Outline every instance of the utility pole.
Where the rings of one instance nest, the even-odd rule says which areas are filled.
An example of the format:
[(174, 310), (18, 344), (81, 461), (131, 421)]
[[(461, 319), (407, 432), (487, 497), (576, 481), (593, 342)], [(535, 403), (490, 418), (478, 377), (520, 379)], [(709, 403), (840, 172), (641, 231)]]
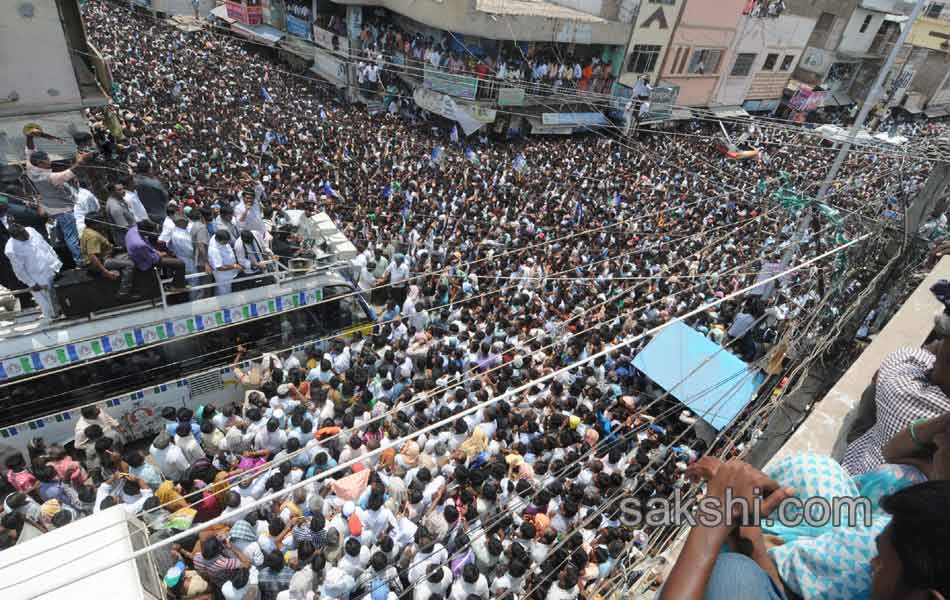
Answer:
[[(920, 14), (925, 4), (925, 0), (917, 0), (909, 18), (887, 57), (857, 117), (849, 130), (848, 137), (842, 146), (832, 166), (821, 185), (814, 204), (821, 203), (826, 196), (852, 146), (854, 140), (864, 124), (871, 110), (882, 93), (885, 80), (896, 59), (897, 55), (907, 38), (914, 23)], [(811, 224), (814, 212), (813, 204), (804, 210), (794, 242), (786, 249), (782, 259), (782, 271), (786, 270), (793, 259), (804, 236)]]

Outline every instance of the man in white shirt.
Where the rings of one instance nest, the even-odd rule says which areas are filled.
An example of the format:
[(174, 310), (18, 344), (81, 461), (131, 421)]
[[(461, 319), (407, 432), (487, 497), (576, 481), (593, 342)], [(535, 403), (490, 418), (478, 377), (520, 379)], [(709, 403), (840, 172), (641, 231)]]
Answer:
[(346, 540), (344, 547), (344, 552), (338, 562), (338, 567), (355, 579), (358, 578), (363, 570), (369, 562), (371, 556), (370, 549), (366, 546), (361, 544), (359, 538), (351, 537)]
[(479, 597), (483, 600), (488, 600), (489, 596), (489, 586), (486, 577), (480, 573), (474, 563), (466, 563), (462, 569), (462, 576), (455, 580), (450, 593), (449, 600), (468, 600), (470, 595), (475, 595)]
[(426, 573), (426, 577), (416, 583), (413, 592), (413, 600), (428, 600), (433, 596), (437, 596), (445, 598), (447, 592), (452, 584), (452, 573), (450, 569), (443, 565), (430, 564)]
[(410, 274), (410, 266), (408, 261), (404, 255), (396, 253), (386, 270), (384, 279), (388, 279), (389, 285), (389, 299), (401, 308), (404, 302), (408, 292), (407, 287), (407, 280)]
[(28, 286), (34, 299), (40, 307), (44, 320), (50, 320), (56, 315), (53, 280), (61, 268), (62, 264), (52, 247), (32, 228), (13, 223), (7, 228), (10, 236), (5, 245), (4, 253), (9, 261), (17, 279)]
[(157, 465), (166, 479), (176, 482), (181, 480), (187, 471), (190, 465), (181, 449), (176, 445), (171, 444), (171, 438), (164, 430), (154, 440), (148, 452)]
[(265, 428), (257, 433), (255, 437), (254, 444), (255, 448), (261, 450), (267, 450), (273, 455), (280, 451), (286, 443), (287, 439), (286, 432), (279, 428), (279, 421), (275, 418), (270, 418), (267, 422)]
[(216, 284), (215, 293), (219, 296), (231, 293), (231, 282), (241, 271), (241, 267), (238, 262), (231, 244), (230, 234), (226, 230), (218, 229), (209, 243), (208, 254), (209, 263), (212, 268)]
[(234, 207), (234, 219), (239, 229), (253, 231), (263, 236), (266, 230), (263, 220), (261, 207), (258, 201), (254, 198), (248, 197), (243, 197)]

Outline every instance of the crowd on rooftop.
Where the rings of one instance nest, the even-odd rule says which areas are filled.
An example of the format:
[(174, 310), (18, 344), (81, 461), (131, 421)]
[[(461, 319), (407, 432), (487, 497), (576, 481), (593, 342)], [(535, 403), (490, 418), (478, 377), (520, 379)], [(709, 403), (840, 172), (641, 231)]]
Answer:
[[(104, 407), (85, 406), (75, 428), (74, 452), (36, 440), (29, 455), (8, 460), (0, 548), (13, 544), (26, 519), (46, 530), (116, 505), (146, 520), (154, 542), (224, 515), (223, 521), (154, 554), (170, 598), (260, 599), (569, 600), (615, 591), (640, 576), (619, 567), (650, 549), (655, 528), (625, 524), (620, 498), (665, 498), (704, 477), (713, 496), (724, 482), (801, 481), (800, 494), (877, 493), (873, 526), (849, 530), (770, 530), (786, 543), (767, 551), (760, 535), (753, 540), (760, 573), (741, 563), (731, 576), (693, 541), (685, 554), (704, 566), (690, 573), (726, 583), (750, 577), (781, 599), (786, 589), (804, 598), (858, 597), (871, 589), (870, 549), (892, 513), (906, 522), (921, 503), (912, 492), (924, 480), (946, 480), (944, 372), (950, 364), (950, 348), (881, 366), (879, 428), (853, 448), (835, 489), (806, 486), (809, 468), (835, 469), (828, 458), (802, 457), (762, 474), (715, 460), (739, 456), (762, 428), (710, 444), (695, 434), (696, 416), (656, 389), (632, 364), (650, 329), (753, 284), (764, 262), (777, 262), (796, 234), (793, 207), (783, 204), (791, 189), (812, 193), (835, 155), (810, 136), (788, 127), (729, 125), (762, 151), (757, 161), (734, 162), (711, 151), (708, 122), (633, 139), (594, 135), (521, 141), (464, 138), (425, 112), (369, 115), (361, 106), (339, 103), (323, 83), (288, 73), (236, 40), (208, 31), (187, 33), (103, 1), (91, 0), (83, 9), (89, 35), (108, 57), (118, 84), (116, 112), (88, 114), (104, 161), (96, 168), (54, 169), (29, 149), (30, 174), (51, 215), (81, 267), (118, 279), (146, 261), (181, 276), (206, 273), (226, 295), (236, 273), (265, 272), (268, 261), (313, 256), (321, 241), (312, 216), (324, 210), (359, 250), (349, 267), (354, 282), (382, 311), (372, 335), (324, 344), (303, 356), (266, 356), (247, 368), (242, 347), (234, 369), (246, 392), (244, 404), (163, 410), (161, 431), (144, 446), (128, 436)], [(799, 244), (803, 258), (864, 231), (866, 221), (895, 216), (924, 183), (929, 164), (860, 150), (852, 154), (827, 201), (835, 218), (816, 219)], [(688, 324), (751, 363), (762, 360), (788, 324), (813, 313), (821, 300), (813, 284), (836, 269), (830, 260), (784, 278), (773, 295), (743, 295), (687, 319)], [(4, 223), (11, 233), (4, 254), (44, 308), (60, 264), (41, 230)], [(908, 588), (950, 594), (940, 563), (921, 561)], [(923, 392), (899, 387), (910, 378), (926, 388), (925, 400), (889, 419), (890, 384), (916, 400)], [(664, 598), (684, 598), (708, 585), (673, 569)], [(915, 467), (887, 465), (915, 454), (910, 450), (930, 449)], [(854, 556), (833, 555), (853, 535)], [(256, 501), (318, 477), (271, 502)], [(943, 133), (937, 126), (907, 132), (922, 137)], [(900, 537), (897, 553), (908, 565), (906, 537)], [(938, 485), (927, 498), (946, 499), (946, 489)], [(45, 260), (15, 262), (29, 251)], [(927, 509), (934, 527), (947, 520)], [(921, 532), (929, 552), (935, 534)], [(850, 476), (881, 472), (873, 481)]]

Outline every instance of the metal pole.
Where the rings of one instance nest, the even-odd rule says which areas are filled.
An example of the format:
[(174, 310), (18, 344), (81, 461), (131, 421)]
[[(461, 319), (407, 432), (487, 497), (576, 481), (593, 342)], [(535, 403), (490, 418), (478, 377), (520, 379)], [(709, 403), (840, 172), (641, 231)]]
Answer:
[[(914, 23), (924, 7), (925, 0), (917, 0), (909, 18), (884, 63), (857, 117), (851, 127), (846, 141), (842, 146), (832, 166), (822, 183), (815, 201), (816, 204), (822, 202), (827, 194), (851, 148), (854, 139), (866, 121), (867, 117), (883, 90), (883, 84), (896, 59), (897, 54), (905, 42)], [(803, 237), (810, 226), (813, 215), (813, 210), (810, 206), (804, 210), (794, 242), (786, 250), (782, 259), (783, 270), (788, 266), (796, 253)]]

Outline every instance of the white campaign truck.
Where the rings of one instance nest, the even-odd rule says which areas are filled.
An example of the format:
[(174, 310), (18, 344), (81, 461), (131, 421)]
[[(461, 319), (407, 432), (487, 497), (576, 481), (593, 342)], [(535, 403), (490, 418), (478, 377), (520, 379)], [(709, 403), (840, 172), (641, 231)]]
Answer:
[[(129, 516), (122, 505), (107, 509), (27, 540), (0, 552), (0, 597), (4, 600), (165, 600), (164, 585), (149, 553), (133, 559), (133, 552), (149, 545), (147, 529), (139, 519)], [(129, 559), (87, 577), (80, 576), (121, 560)]]

